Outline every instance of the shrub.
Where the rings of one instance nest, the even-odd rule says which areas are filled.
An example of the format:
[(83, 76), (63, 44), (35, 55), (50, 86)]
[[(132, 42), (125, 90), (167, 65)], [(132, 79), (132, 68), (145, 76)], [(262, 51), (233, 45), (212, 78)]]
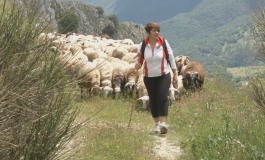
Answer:
[(0, 16), (0, 82), (1, 86), (0, 93), (0, 132), (0, 155), (1, 159), (56, 159), (61, 155), (60, 152), (64, 147), (68, 141), (75, 133), (78, 126), (74, 126), (74, 121), (79, 110), (73, 107), (72, 103), (75, 98), (74, 92), (67, 92), (71, 87), (71, 80), (57, 60), (56, 55), (49, 49), (47, 41), (42, 41), (38, 38), (42, 30), (37, 30), (35, 23), (39, 23), (36, 9), (30, 8), (26, 11), (18, 8), (14, 5), (7, 7), (6, 1), (1, 5)]
[(104, 9), (102, 7), (98, 6), (96, 8), (99, 15), (99, 16), (103, 16), (104, 12)]
[(58, 23), (58, 32), (61, 33), (65, 34), (66, 33), (73, 32), (77, 32), (77, 30), (79, 27), (79, 21), (80, 21), (78, 16), (74, 13), (73, 13), (70, 11), (65, 11), (60, 17)]
[(114, 26), (117, 27), (119, 23), (118, 20), (117, 16), (113, 14), (113, 15), (108, 16), (109, 20), (113, 22)]
[(115, 36), (116, 31), (117, 32), (115, 27), (111, 26), (112, 25), (108, 25), (102, 30), (102, 34), (106, 34), (110, 36), (111, 38), (114, 34)]

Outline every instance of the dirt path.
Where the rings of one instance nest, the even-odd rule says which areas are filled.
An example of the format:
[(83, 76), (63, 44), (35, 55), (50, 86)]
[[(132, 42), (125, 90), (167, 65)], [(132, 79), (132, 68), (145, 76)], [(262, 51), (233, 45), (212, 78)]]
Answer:
[(155, 139), (156, 139), (155, 143), (155, 147), (154, 150), (158, 157), (162, 159), (169, 160), (175, 160), (179, 159), (179, 158), (182, 153), (182, 151), (180, 147), (173, 143), (168, 140), (167, 136), (163, 136), (155, 135)]

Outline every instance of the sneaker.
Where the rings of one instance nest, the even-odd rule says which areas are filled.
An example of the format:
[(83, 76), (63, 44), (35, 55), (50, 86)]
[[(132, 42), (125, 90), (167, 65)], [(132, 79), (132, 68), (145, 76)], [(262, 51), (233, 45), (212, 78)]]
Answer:
[(166, 122), (163, 122), (159, 124), (160, 128), (160, 133), (162, 134), (166, 134), (168, 129), (168, 124), (167, 126)]
[(155, 133), (160, 133), (160, 123), (159, 122), (155, 124)]

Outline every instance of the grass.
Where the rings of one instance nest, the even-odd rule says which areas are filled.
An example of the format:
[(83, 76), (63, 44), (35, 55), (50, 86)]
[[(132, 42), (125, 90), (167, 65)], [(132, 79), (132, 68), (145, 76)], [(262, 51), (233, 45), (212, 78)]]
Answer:
[[(170, 107), (168, 120), (170, 125), (170, 129), (167, 136), (169, 140), (177, 145), (180, 145), (184, 152), (181, 159), (227, 159), (265, 159), (265, 128), (264, 124), (265, 120), (259, 109), (253, 103), (248, 96), (247, 92), (247, 88), (235, 88), (233, 85), (222, 82), (217, 79), (212, 79), (207, 81), (203, 89), (199, 92), (187, 95)], [(116, 100), (110, 99), (93, 98), (77, 102), (83, 104), (82, 115), (78, 118), (92, 117), (89, 126), (85, 127), (76, 137), (75, 141), (80, 143), (77, 148), (79, 152), (72, 157), (72, 159), (106, 159), (110, 160), (119, 159), (159, 159), (156, 155), (153, 150), (155, 143), (154, 136), (150, 135), (150, 131), (153, 126), (153, 122), (149, 112), (145, 112), (134, 110), (131, 123), (129, 129), (128, 126), (130, 117), (131, 107), (135, 107), (135, 101), (128, 99), (120, 99)]]
[(200, 93), (196, 93), (192, 95), (181, 104), (181, 108), (178, 115), (180, 117), (177, 122), (177, 126), (179, 131), (178, 135), (186, 154), (182, 159), (264, 159), (265, 157), (264, 141), (265, 137), (264, 131), (264, 115), (254, 106), (252, 101), (248, 97), (246, 88), (235, 88), (233, 85), (224, 83), (216, 80), (208, 81), (207, 85)]
[(132, 116), (132, 121), (129, 127), (128, 126), (130, 118), (131, 107), (136, 107), (132, 104), (132, 100), (124, 99), (120, 99), (118, 100), (94, 98), (78, 102), (84, 105), (80, 119), (92, 116), (91, 121), (87, 127), (82, 130), (76, 137), (76, 141), (82, 142), (78, 146), (82, 146), (78, 153), (72, 159), (93, 159), (97, 160), (106, 159), (110, 160), (121, 159), (156, 159), (155, 155), (152, 150), (153, 146), (154, 148), (153, 138), (150, 134), (150, 130), (153, 126), (152, 119), (148, 112), (141, 112), (134, 109)]
[(246, 77), (247, 74), (246, 73), (254, 74), (255, 75), (259, 73), (264, 73), (265, 71), (265, 67), (263, 66), (251, 66), (247, 67), (241, 67), (231, 68), (227, 68), (227, 71), (231, 73), (232, 74), (234, 78)]

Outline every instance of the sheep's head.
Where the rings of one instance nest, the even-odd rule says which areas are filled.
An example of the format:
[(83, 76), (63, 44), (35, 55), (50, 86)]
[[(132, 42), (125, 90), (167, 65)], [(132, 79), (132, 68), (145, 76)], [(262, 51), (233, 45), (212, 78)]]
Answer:
[(116, 86), (113, 90), (115, 100), (116, 99), (120, 96), (121, 90), (122, 89), (118, 86)]
[(187, 72), (186, 78), (187, 88), (192, 91), (195, 91), (196, 89), (201, 87), (202, 85), (202, 81), (200, 79), (199, 73), (197, 72)]
[(101, 91), (102, 91), (102, 87), (101, 87), (98, 85), (94, 85), (91, 89), (91, 94), (94, 95), (100, 95)]
[(107, 86), (103, 87), (102, 91), (103, 89), (103, 93), (104, 97), (108, 97), (113, 91), (113, 88), (109, 87), (110, 86)]
[(141, 102), (141, 106), (142, 105), (140, 109), (143, 110), (148, 110), (149, 108), (149, 96), (144, 96), (137, 99), (137, 101)]
[(130, 95), (132, 96), (133, 94), (134, 89), (135, 91), (135, 82), (131, 81), (129, 83), (128, 81), (125, 85), (125, 92)]
[(121, 87), (119, 88), (123, 87), (124, 83), (125, 83), (124, 80), (124, 75), (120, 75), (122, 74), (118, 75), (115, 75), (112, 80), (112, 84), (113, 88), (117, 87)]

